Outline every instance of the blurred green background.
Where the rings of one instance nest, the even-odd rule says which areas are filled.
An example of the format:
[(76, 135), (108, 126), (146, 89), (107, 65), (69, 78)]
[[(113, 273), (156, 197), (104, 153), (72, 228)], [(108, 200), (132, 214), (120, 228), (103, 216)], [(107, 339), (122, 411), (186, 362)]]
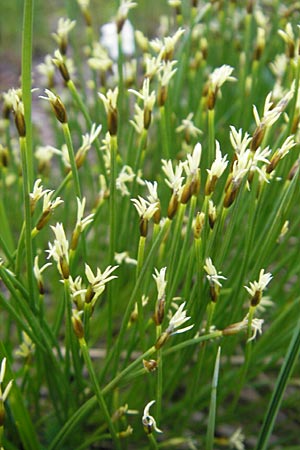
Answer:
[[(10, 87), (17, 86), (20, 73), (22, 20), (24, 0), (0, 0), (0, 90), (6, 90)], [(69, 17), (77, 20), (78, 26), (83, 23), (77, 2), (77, 0), (33, 0), (35, 17), (34, 22), (34, 59), (37, 61), (41, 60), (46, 53), (53, 52), (55, 44), (51, 36), (52, 32), (56, 31), (57, 21), (59, 17)], [(130, 11), (130, 19), (136, 28), (140, 29), (149, 36), (152, 37), (156, 28), (159, 24), (159, 16), (163, 13), (170, 11), (166, 1), (162, 0), (156, 0), (149, 2), (149, 0), (137, 0), (138, 7)], [(106, 22), (111, 21), (119, 5), (119, 0), (91, 0), (91, 9), (93, 14), (94, 26), (95, 31), (99, 31), (99, 27)]]

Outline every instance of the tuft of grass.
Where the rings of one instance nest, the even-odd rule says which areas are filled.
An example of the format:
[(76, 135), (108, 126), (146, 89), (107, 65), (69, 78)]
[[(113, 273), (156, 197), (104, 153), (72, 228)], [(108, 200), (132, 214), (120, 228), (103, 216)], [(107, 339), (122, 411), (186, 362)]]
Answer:
[[(300, 408), (293, 399), (299, 361), (299, 213), (299, 83), (300, 67), (297, 8), (268, 2), (219, 2), (177, 1), (161, 2), (159, 11), (146, 1), (134, 2), (124, 0), (99, 6), (97, 2), (58, 2), (57, 29), (50, 3), (41, 15), (41, 2), (24, 1), (22, 40), (16, 31), (1, 29), (20, 41), (21, 84), (1, 93), (0, 176), (0, 447), (32, 449), (139, 448), (243, 449), (257, 446), (257, 450), (273, 447), (295, 448), (298, 437), (296, 420)], [(36, 64), (36, 49), (49, 54)], [(282, 407), (282, 421), (275, 423), (280, 408)]]

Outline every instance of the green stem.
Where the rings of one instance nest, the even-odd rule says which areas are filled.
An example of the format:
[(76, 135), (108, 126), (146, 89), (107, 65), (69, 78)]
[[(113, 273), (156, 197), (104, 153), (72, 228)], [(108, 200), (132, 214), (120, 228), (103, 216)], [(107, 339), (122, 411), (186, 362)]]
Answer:
[[(117, 137), (112, 135), (111, 139), (110, 160), (110, 179), (109, 186), (110, 190), (109, 201), (109, 228), (110, 232), (109, 251), (109, 263), (113, 265), (114, 257), (117, 245), (116, 240), (117, 208), (116, 197), (116, 188), (117, 166)], [(108, 289), (108, 312), (107, 335), (107, 349), (110, 350), (112, 343), (112, 338), (113, 310), (114, 294), (115, 288), (114, 284), (109, 284)]]
[(245, 354), (245, 360), (238, 377), (237, 383), (235, 387), (235, 393), (232, 405), (233, 409), (236, 407), (241, 391), (245, 382), (250, 364), (252, 352), (252, 342), (251, 340), (252, 330), (251, 326), (255, 311), (256, 307), (250, 307), (249, 311), (248, 322), (247, 338)]
[[(162, 352), (162, 348), (160, 348), (157, 352), (157, 360), (158, 364), (157, 371), (157, 375), (156, 396), (156, 419), (159, 425), (159, 423), (161, 415), (162, 403), (163, 381), (163, 365)], [(162, 330), (161, 324), (156, 327), (156, 339), (158, 339), (161, 334)]]
[(71, 167), (72, 175), (74, 183), (75, 191), (76, 195), (80, 200), (81, 198), (81, 192), (79, 179), (78, 172), (75, 159), (74, 151), (71, 137), (70, 130), (68, 124), (69, 123), (63, 123), (62, 126), (63, 131), (68, 151), (69, 159)]
[[(145, 345), (144, 322), (144, 316), (141, 292), (139, 292), (137, 296), (138, 316), (138, 325), (141, 343), (141, 346), (143, 350), (145, 349)], [(144, 259), (145, 248), (146, 238), (140, 235), (138, 250), (137, 264), (136, 273), (136, 278), (137, 280), (139, 276), (142, 268), (143, 267)]]
[(208, 156), (207, 167), (210, 167), (211, 165), (214, 160), (215, 138), (215, 122), (214, 124), (215, 118), (215, 113), (214, 109), (209, 109), (208, 112), (208, 125), (209, 143)]
[(206, 443), (205, 450), (213, 450), (214, 446), (215, 427), (216, 415), (217, 391), (219, 373), (220, 359), (221, 347), (219, 347), (215, 364), (214, 372), (213, 376), (212, 385), (210, 405), (209, 411), (208, 424), (206, 439)]
[[(85, 104), (78, 93), (78, 92), (72, 80), (69, 80), (67, 84), (72, 96), (83, 115), (85, 119), (86, 123), (89, 128), (91, 128), (93, 123)], [(96, 149), (99, 162), (100, 166), (101, 172), (104, 176), (107, 183), (108, 180), (107, 173), (105, 167), (103, 156), (103, 152), (101, 151), (100, 144), (98, 138), (94, 141), (94, 145)]]
[(24, 109), (26, 128), (27, 152), (27, 163), (29, 184), (32, 185), (33, 181), (33, 165), (32, 142), (32, 125), (31, 116), (32, 102), (31, 91), (32, 69), (32, 45), (34, 0), (25, 0), (24, 5), (22, 39), (22, 72), (21, 76), (22, 90), (22, 100), (24, 105)]
[(30, 185), (28, 168), (27, 151), (27, 142), (25, 137), (20, 137), (20, 143), (22, 166), (23, 194), (25, 213), (25, 245), (27, 268), (28, 287), (29, 295), (29, 301), (32, 309), (35, 305), (34, 275), (33, 272), (33, 253), (31, 235), (32, 226), (31, 223), (30, 198)]
[(166, 118), (166, 113), (165, 106), (161, 106), (160, 109), (160, 121), (161, 131), (162, 149), (163, 158), (168, 159), (170, 158), (170, 152), (168, 138), (168, 134)]
[(94, 389), (96, 395), (97, 401), (104, 416), (110, 431), (116, 449), (120, 450), (121, 448), (119, 439), (107, 407), (106, 403), (104, 399), (103, 392), (100, 387), (93, 366), (85, 339), (81, 338), (79, 342), (83, 357), (87, 367)]

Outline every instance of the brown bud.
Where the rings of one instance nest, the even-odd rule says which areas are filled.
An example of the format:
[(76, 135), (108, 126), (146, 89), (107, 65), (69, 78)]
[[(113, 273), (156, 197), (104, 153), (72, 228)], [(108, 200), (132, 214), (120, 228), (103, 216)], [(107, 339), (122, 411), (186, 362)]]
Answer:
[(65, 258), (63, 257), (61, 257), (60, 260), (60, 266), (61, 272), (64, 278), (64, 279), (68, 279), (70, 275), (69, 266), (69, 265)]
[(84, 328), (81, 320), (78, 314), (72, 316), (72, 321), (73, 329), (78, 339), (82, 339), (84, 336)]
[(208, 110), (213, 110), (215, 105), (217, 93), (217, 89), (215, 90), (214, 91), (209, 88), (207, 98), (207, 106)]
[(26, 135), (26, 127), (24, 114), (20, 111), (19, 110), (15, 111), (15, 122), (18, 133), (20, 137), (25, 137)]
[(191, 183), (188, 181), (185, 185), (183, 189), (180, 201), (183, 204), (187, 204), (190, 199), (192, 195), (191, 187)]
[(162, 324), (164, 318), (165, 306), (165, 299), (163, 298), (161, 299), (159, 299), (157, 305), (156, 310), (154, 314), (153, 319), (155, 323), (157, 326)]
[(262, 142), (265, 134), (266, 129), (264, 125), (260, 124), (255, 130), (250, 146), (250, 150), (253, 152), (255, 152), (258, 148)]
[(144, 118), (144, 129), (147, 130), (149, 129), (151, 122), (152, 112), (147, 107), (144, 111), (143, 120)]
[(262, 292), (261, 290), (257, 290), (255, 293), (255, 294), (251, 299), (251, 305), (252, 307), (256, 307), (260, 302), (262, 297)]
[(39, 232), (42, 228), (44, 228), (46, 224), (47, 224), (49, 220), (51, 215), (51, 211), (48, 209), (44, 211), (43, 212), (36, 226), (36, 228)]
[(179, 203), (178, 196), (178, 194), (177, 193), (173, 193), (169, 203), (167, 213), (167, 217), (171, 220), (173, 219), (177, 211)]
[(165, 105), (167, 98), (168, 90), (167, 86), (160, 86), (158, 93), (157, 100), (158, 106), (161, 107)]
[(158, 364), (156, 360), (150, 359), (149, 361), (144, 359), (143, 361), (143, 365), (145, 369), (149, 372), (154, 372), (157, 368)]
[(8, 148), (5, 146), (4, 148), (0, 143), (0, 166), (5, 167), (7, 167), (9, 162), (9, 155)]
[(59, 97), (55, 97), (57, 98), (55, 100), (51, 100), (50, 103), (57, 119), (60, 123), (64, 124), (67, 123), (67, 115), (65, 107), (63, 103)]
[(85, 297), (85, 301), (88, 305), (91, 302), (95, 294), (91, 285), (89, 285), (86, 292)]
[(74, 251), (77, 248), (80, 235), (80, 231), (79, 227), (76, 227), (72, 234), (70, 245), (70, 249)]
[(299, 167), (300, 163), (300, 161), (298, 160), (293, 164), (292, 168), (291, 168), (287, 178), (288, 181), (291, 181), (294, 177)]
[(237, 195), (238, 189), (237, 187), (231, 186), (226, 192), (223, 203), (223, 205), (225, 208), (229, 208), (233, 203)]
[(195, 239), (199, 239), (204, 225), (205, 214), (203, 213), (198, 212), (196, 216), (196, 218), (194, 228), (194, 237)]
[(140, 232), (140, 236), (144, 237), (145, 238), (147, 237), (148, 229), (148, 220), (142, 217), (140, 219), (139, 228)]
[(108, 112), (107, 120), (108, 122), (108, 130), (111, 136), (115, 136), (117, 135), (118, 123), (118, 113), (116, 109), (113, 109)]
[(155, 347), (158, 351), (164, 345), (169, 338), (170, 334), (166, 332), (163, 332), (159, 337), (156, 342), (155, 345)]
[(212, 178), (209, 175), (208, 177), (205, 186), (205, 195), (208, 196), (213, 193), (217, 182), (218, 178), (215, 174)]

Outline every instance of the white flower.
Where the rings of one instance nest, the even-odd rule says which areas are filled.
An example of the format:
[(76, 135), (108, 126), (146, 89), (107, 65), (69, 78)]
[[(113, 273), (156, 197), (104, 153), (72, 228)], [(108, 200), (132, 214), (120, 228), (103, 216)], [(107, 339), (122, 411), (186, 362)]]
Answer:
[(151, 94), (149, 93), (150, 87), (150, 82), (149, 78), (145, 78), (143, 83), (142, 92), (142, 93), (139, 92), (133, 89), (130, 89), (127, 91), (132, 93), (142, 100), (144, 104), (144, 110), (152, 111), (153, 109), (156, 98), (155, 91), (152, 91)]
[(264, 273), (264, 269), (261, 269), (259, 275), (259, 279), (258, 281), (250, 282), (249, 284), (249, 288), (248, 286), (244, 286), (247, 291), (250, 295), (252, 297), (254, 297), (257, 293), (258, 292), (262, 292), (267, 286), (271, 280), (273, 278), (271, 273)]
[(290, 44), (294, 44), (295, 40), (295, 38), (291, 23), (288, 22), (286, 25), (285, 30), (278, 30), (278, 34), (281, 36), (285, 43)]
[(145, 55), (145, 62), (144, 60), (145, 68), (145, 77), (152, 79), (154, 75), (158, 74), (162, 69), (161, 57), (161, 53), (156, 57), (150, 57), (149, 55)]
[(97, 268), (97, 270), (96, 275), (94, 275), (89, 265), (85, 263), (85, 273), (88, 280), (91, 285), (92, 289), (92, 290), (95, 295), (93, 299), (94, 301), (105, 289), (105, 285), (110, 281), (118, 277), (114, 275), (111, 275), (113, 271), (114, 271), (119, 267), (117, 266), (108, 266), (102, 274), (101, 269)]
[(30, 195), (30, 200), (32, 205), (35, 205), (38, 200), (44, 196), (50, 191), (49, 189), (45, 190), (43, 190), (43, 186), (41, 184), (42, 180), (41, 179), (37, 179), (34, 184), (32, 193), (28, 194)]
[(153, 277), (156, 283), (158, 294), (158, 300), (164, 299), (167, 282), (165, 279), (166, 271), (167, 267), (163, 267), (159, 272), (155, 267)]
[(81, 232), (82, 231), (87, 227), (87, 225), (93, 221), (94, 215), (93, 213), (88, 215), (87, 217), (83, 218), (84, 211), (86, 203), (86, 198), (84, 197), (81, 202), (81, 200), (77, 196), (77, 219), (76, 223), (75, 228), (79, 228)]
[(295, 84), (293, 81), (292, 87), (277, 104), (278, 105), (274, 106), (271, 100), (272, 92), (267, 95), (264, 106), (263, 115), (260, 119), (257, 109), (255, 105), (253, 105), (253, 112), (257, 127), (261, 126), (262, 127), (269, 127), (275, 123), (279, 118), (294, 94), (295, 88)]
[(183, 167), (181, 163), (177, 164), (175, 168), (175, 173), (174, 171), (171, 160), (166, 160), (162, 159), (162, 169), (165, 174), (167, 177), (165, 180), (166, 184), (176, 193), (180, 192), (182, 188), (182, 184), (184, 177), (182, 177), (182, 173)]
[(234, 126), (230, 126), (230, 139), (232, 146), (234, 150), (237, 154), (244, 153), (248, 148), (248, 146), (252, 139), (250, 135), (246, 132), (243, 138), (242, 133), (242, 129), (239, 129), (239, 131), (236, 130)]
[(259, 162), (263, 162), (267, 164), (270, 162), (267, 158), (270, 154), (271, 152), (271, 148), (270, 150), (268, 145), (265, 149), (261, 149), (260, 147), (253, 153), (254, 152), (251, 153), (250, 164), (250, 171), (252, 172), (257, 171), (260, 175), (263, 180), (267, 182), (269, 182), (265, 172), (265, 166), (261, 169), (258, 165)]
[(6, 360), (5, 356), (2, 360), (1, 364), (0, 375), (0, 402), (5, 402), (8, 396), (12, 386), (13, 382), (13, 380), (10, 380), (7, 385), (3, 392), (2, 391), (2, 384), (4, 380), (6, 369)]
[[(249, 321), (249, 314), (247, 314), (244, 319), (240, 322), (232, 324), (225, 328), (222, 333), (226, 336), (231, 335), (237, 334), (241, 331), (248, 331)], [(248, 339), (247, 343), (255, 339), (257, 335), (257, 333), (262, 334), (262, 325), (264, 321), (265, 320), (261, 319), (253, 318), (251, 322), (251, 326), (252, 336)]]
[(232, 182), (235, 187), (237, 187), (241, 184), (243, 177), (247, 174), (249, 170), (251, 165), (250, 156), (250, 150), (247, 150), (242, 153), (237, 155), (237, 160), (234, 161), (232, 169)]
[(54, 192), (55, 191), (49, 191), (44, 195), (43, 202), (43, 209), (42, 207), (43, 213), (47, 211), (52, 211), (58, 206), (64, 202), (60, 197), (58, 197), (52, 201), (51, 198)]
[(221, 272), (217, 272), (216, 268), (215, 267), (212, 262), (211, 258), (206, 258), (204, 268), (207, 274), (207, 276), (206, 276), (211, 286), (215, 286), (216, 285), (220, 287), (222, 287), (222, 285), (220, 281), (218, 280), (226, 280), (227, 278), (221, 275)]
[(111, 112), (116, 110), (117, 106), (118, 91), (118, 87), (116, 87), (113, 92), (110, 88), (107, 92), (105, 96), (104, 94), (99, 92), (98, 95), (100, 99), (101, 99), (103, 103), (107, 114)]
[(157, 192), (157, 183), (155, 180), (152, 184), (150, 181), (145, 180), (145, 183), (148, 190), (149, 194), (147, 197), (148, 201), (151, 203), (159, 202), (159, 200)]
[(135, 8), (137, 5), (137, 3), (130, 0), (121, 0), (121, 3), (118, 10), (117, 15), (123, 18), (127, 18), (127, 17), (129, 10)]
[(129, 121), (135, 129), (138, 134), (140, 134), (143, 132), (144, 128), (144, 110), (140, 108), (138, 104), (136, 102), (134, 106), (135, 111), (134, 120), (131, 120)]
[(168, 86), (169, 83), (172, 78), (176, 72), (178, 68), (173, 69), (174, 65), (178, 62), (176, 61), (168, 61), (166, 62), (164, 61), (161, 66), (161, 70), (158, 74), (159, 81), (161, 86), (164, 87)]
[(139, 215), (142, 219), (150, 220), (158, 209), (159, 206), (157, 202), (153, 203), (150, 202), (146, 200), (140, 196), (138, 196), (138, 199), (131, 199)]
[(37, 65), (37, 69), (40, 74), (47, 77), (49, 79), (53, 78), (55, 72), (55, 68), (52, 62), (52, 56), (48, 54), (49, 55), (46, 55), (44, 59), (44, 63), (41, 63)]
[(22, 342), (19, 347), (15, 352), (15, 355), (23, 358), (27, 361), (33, 354), (35, 349), (35, 345), (29, 336), (23, 331), (22, 332)]
[(183, 132), (184, 132), (186, 136), (191, 137), (196, 137), (200, 134), (202, 134), (202, 131), (198, 128), (196, 127), (192, 121), (193, 116), (194, 114), (193, 113), (189, 113), (186, 119), (183, 119), (181, 125), (177, 127), (175, 131), (178, 133)]
[(116, 188), (120, 191), (121, 191), (122, 196), (128, 196), (131, 194), (130, 193), (125, 183), (130, 182), (132, 182), (135, 177), (135, 175), (131, 167), (127, 165), (126, 165), (124, 166), (123, 166), (116, 180)]
[(162, 433), (162, 430), (159, 429), (156, 424), (154, 417), (149, 414), (150, 407), (155, 403), (155, 400), (153, 400), (149, 402), (144, 409), (143, 415), (142, 418), (142, 423), (144, 427), (147, 434), (151, 434), (153, 431), (153, 430), (159, 433)]
[(115, 275), (111, 275), (112, 272), (116, 270), (119, 266), (108, 266), (102, 274), (101, 269), (97, 268), (97, 270), (96, 275), (94, 275), (89, 265), (85, 263), (85, 273), (88, 280), (93, 286), (95, 289), (95, 286), (100, 285), (104, 285), (113, 279), (117, 278), (117, 276)]
[(95, 123), (93, 123), (91, 128), (90, 133), (85, 133), (87, 134), (82, 135), (82, 145), (78, 151), (83, 151), (85, 152), (90, 149), (91, 146), (95, 140), (96, 140), (100, 133), (102, 128), (102, 125), (98, 125), (97, 128)]
[(55, 235), (55, 239), (53, 244), (49, 243), (49, 250), (45, 251), (49, 254), (47, 258), (48, 260), (51, 256), (57, 264), (58, 270), (63, 277), (65, 279), (69, 277), (69, 271), (68, 267), (69, 263), (69, 253), (68, 255), (69, 248), (69, 244), (66, 238), (65, 232), (62, 224), (57, 222), (56, 226), (51, 226), (52, 229)]
[(236, 81), (236, 78), (231, 76), (232, 72), (233, 72), (234, 68), (230, 66), (225, 64), (220, 67), (215, 69), (211, 74), (209, 79), (211, 88), (215, 91), (219, 89), (226, 81), (230, 81), (231, 82)]
[(48, 164), (49, 162), (52, 158), (54, 154), (61, 155), (61, 151), (52, 146), (48, 145), (44, 146), (38, 146), (35, 152), (35, 156), (38, 160), (40, 164)]
[(282, 145), (278, 150), (278, 155), (280, 156), (280, 160), (281, 159), (287, 155), (290, 149), (297, 145), (292, 135), (290, 136), (288, 136)]
[(75, 20), (71, 21), (71, 20), (67, 18), (65, 19), (61, 17), (60, 19), (59, 17), (57, 31), (56, 33), (52, 33), (52, 35), (56, 42), (60, 45), (62, 41), (66, 40), (69, 33), (75, 26), (76, 25), (76, 21)]
[(244, 450), (245, 448), (244, 443), (245, 437), (243, 433), (241, 428), (238, 428), (232, 435), (229, 439), (229, 444), (230, 448), (238, 450)]
[(84, 10), (88, 8), (90, 4), (90, 0), (77, 0), (77, 2), (80, 8)]
[(39, 256), (37, 254), (34, 259), (34, 265), (33, 269), (34, 275), (36, 279), (39, 283), (42, 282), (42, 274), (45, 270), (48, 267), (52, 265), (52, 263), (48, 263), (44, 264), (40, 269), (38, 263)]
[(270, 63), (270, 67), (273, 73), (276, 77), (277, 78), (281, 80), (284, 76), (285, 75), (288, 61), (286, 54), (278, 54), (280, 55), (276, 55), (274, 62)]
[(122, 264), (122, 262), (125, 262), (126, 264), (137, 265), (137, 260), (130, 257), (128, 252), (126, 251), (118, 253), (116, 252), (114, 256), (116, 261), (118, 265)]
[(87, 289), (82, 287), (82, 278), (79, 276), (76, 277), (74, 281), (70, 275), (69, 280), (69, 286), (71, 295), (74, 302), (75, 303), (78, 310), (83, 310), (85, 302), (85, 297), (87, 290)]
[(197, 143), (194, 148), (192, 155), (190, 154), (187, 155), (187, 161), (183, 162), (182, 165), (185, 171), (187, 176), (191, 176), (194, 177), (198, 172), (201, 158), (202, 148), (201, 144)]
[(212, 177), (220, 178), (223, 173), (225, 170), (228, 164), (227, 155), (226, 155), (222, 157), (222, 155), (219, 142), (216, 139), (216, 157), (212, 164), (211, 168), (207, 170), (210, 179), (214, 178)]
[(171, 318), (169, 322), (168, 328), (166, 329), (166, 333), (170, 335), (173, 335), (183, 333), (191, 329), (195, 325), (192, 325), (179, 329), (178, 328), (191, 318), (186, 316), (186, 311), (184, 311), (184, 308), (187, 302), (183, 302), (179, 307), (175, 313)]

